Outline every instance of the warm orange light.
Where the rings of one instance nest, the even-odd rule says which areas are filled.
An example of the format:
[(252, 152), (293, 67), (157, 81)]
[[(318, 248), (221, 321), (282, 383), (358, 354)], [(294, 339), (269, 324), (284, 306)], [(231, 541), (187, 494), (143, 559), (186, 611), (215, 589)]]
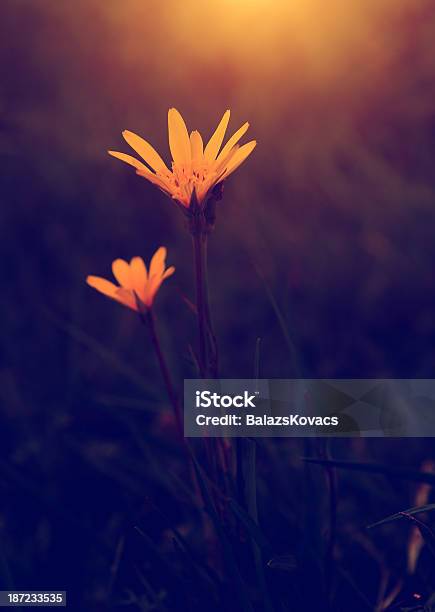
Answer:
[(376, 29), (394, 3), (375, 0), (211, 0), (201, 3), (201, 10), (197, 10), (198, 6), (197, 0), (184, 0), (173, 5), (172, 11), (168, 12), (166, 25), (172, 39), (171, 44), (196, 61), (213, 64), (222, 61), (247, 80), (252, 79), (258, 89), (266, 87), (270, 97), (272, 93), (270, 86), (280, 87), (285, 80), (296, 85), (300, 82), (311, 81), (322, 87), (348, 73), (350, 63), (363, 60), (368, 63), (378, 60), (381, 53), (388, 53), (388, 44), (377, 37)]

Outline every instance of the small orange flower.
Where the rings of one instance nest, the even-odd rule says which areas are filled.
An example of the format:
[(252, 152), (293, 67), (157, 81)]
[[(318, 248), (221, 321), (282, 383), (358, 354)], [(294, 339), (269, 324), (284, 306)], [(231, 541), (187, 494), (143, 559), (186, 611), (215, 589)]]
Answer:
[(89, 275), (85, 281), (92, 287), (111, 298), (138, 312), (142, 303), (147, 309), (152, 307), (155, 297), (163, 281), (174, 273), (175, 269), (173, 265), (165, 270), (166, 248), (161, 246), (153, 255), (148, 272), (142, 257), (133, 257), (129, 263), (121, 259), (116, 259), (112, 265), (113, 274), (118, 282), (119, 286), (103, 278)]
[(149, 143), (134, 133), (126, 130), (122, 133), (125, 140), (145, 162), (146, 164), (129, 155), (109, 150), (109, 154), (133, 166), (138, 174), (147, 179), (187, 209), (190, 205), (194, 190), (198, 204), (204, 203), (213, 187), (222, 182), (243, 163), (257, 145), (255, 140), (241, 146), (237, 144), (249, 127), (249, 123), (245, 123), (227, 142), (221, 150), (231, 111), (227, 110), (205, 148), (199, 131), (191, 132), (190, 137), (185, 123), (181, 115), (175, 108), (171, 108), (168, 113), (169, 145), (173, 160), (170, 171), (160, 156)]

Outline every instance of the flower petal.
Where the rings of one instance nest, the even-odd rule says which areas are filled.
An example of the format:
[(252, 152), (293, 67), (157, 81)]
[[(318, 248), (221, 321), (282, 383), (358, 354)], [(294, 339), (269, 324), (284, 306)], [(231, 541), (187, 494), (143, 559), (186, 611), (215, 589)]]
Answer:
[(174, 108), (170, 108), (168, 114), (168, 122), (169, 144), (172, 157), (175, 164), (182, 166), (191, 164), (191, 149), (189, 135), (184, 121), (180, 113)]
[(219, 124), (214, 133), (210, 139), (204, 151), (204, 158), (206, 162), (210, 162), (215, 160), (223, 141), (230, 117), (230, 110), (227, 110), (224, 114)]
[(237, 143), (230, 151), (226, 153), (227, 154), (215, 162), (214, 167), (214, 171), (220, 179), (221, 174), (225, 171), (228, 165), (235, 155), (240, 148), (240, 147)]
[(154, 276), (149, 282), (147, 286), (144, 298), (144, 304), (150, 308), (154, 302), (155, 296), (162, 282), (162, 278), (158, 276)]
[(95, 276), (90, 275), (86, 279), (87, 284), (98, 291), (107, 296), (115, 299), (115, 295), (118, 288), (115, 284), (103, 278)]
[[(160, 287), (165, 279), (170, 277), (175, 271), (175, 267), (171, 266), (162, 273), (157, 273), (149, 277), (149, 281), (147, 287), (144, 302), (147, 306), (151, 307), (153, 303), (155, 297)], [(159, 249), (156, 254), (161, 250)], [(164, 268), (164, 262), (163, 265)]]
[(232, 158), (230, 160), (227, 167), (220, 180), (224, 180), (232, 173), (243, 163), (253, 150), (256, 145), (256, 141), (252, 141), (239, 148)]
[(121, 287), (117, 289), (116, 294), (114, 298), (115, 299), (124, 305), (130, 308), (135, 311), (138, 311), (137, 301), (134, 295), (133, 291), (126, 289)]
[(118, 287), (111, 282), (103, 278), (94, 276), (88, 276), (86, 281), (89, 285), (110, 298), (134, 310), (137, 310), (137, 306), (132, 291)]
[(172, 276), (175, 271), (175, 267), (173, 266), (169, 266), (171, 267), (167, 268), (162, 277), (162, 280), (164, 280), (169, 277)]
[(158, 291), (163, 281), (163, 277), (159, 275), (154, 275), (150, 280), (149, 284), (148, 284), (144, 303), (148, 306), (151, 307)]
[(239, 128), (231, 137), (227, 142), (219, 154), (216, 161), (218, 162), (222, 160), (238, 142), (246, 132), (249, 127), (249, 123), (247, 122)]
[(155, 253), (152, 258), (149, 269), (149, 274), (148, 279), (151, 280), (155, 276), (159, 276), (159, 277), (163, 274), (165, 266), (165, 262), (167, 251), (166, 247), (160, 247)]
[(155, 172), (167, 172), (169, 171), (164, 161), (154, 148), (145, 140), (129, 130), (125, 130), (122, 134), (127, 143), (136, 151)]
[(120, 286), (126, 289), (132, 289), (133, 287), (129, 264), (125, 261), (121, 259), (116, 259), (112, 264), (112, 270), (113, 274), (118, 282), (119, 282)]
[[(109, 154), (114, 157), (121, 160), (135, 168), (137, 173), (168, 193), (170, 190), (165, 178), (163, 175), (158, 175), (151, 172), (147, 166), (137, 159), (129, 155), (120, 152), (112, 151), (108, 151)], [(165, 172), (169, 172), (167, 168)]]
[(147, 281), (148, 276), (145, 264), (141, 257), (132, 257), (130, 264), (130, 275), (132, 283), (134, 290), (140, 299), (143, 301), (144, 297), (145, 288)]
[(127, 154), (120, 152), (108, 150), (108, 154), (112, 156), (123, 161), (128, 164), (132, 166), (138, 170), (150, 172), (146, 165), (135, 158)]
[(201, 136), (199, 132), (195, 130), (191, 132), (190, 137), (192, 162), (197, 163), (202, 163), (203, 157), (203, 141)]
[(157, 186), (168, 194), (169, 194), (171, 190), (166, 178), (161, 175), (154, 174), (154, 173), (144, 166), (143, 169), (137, 170), (136, 173), (140, 176), (148, 180), (152, 183)]

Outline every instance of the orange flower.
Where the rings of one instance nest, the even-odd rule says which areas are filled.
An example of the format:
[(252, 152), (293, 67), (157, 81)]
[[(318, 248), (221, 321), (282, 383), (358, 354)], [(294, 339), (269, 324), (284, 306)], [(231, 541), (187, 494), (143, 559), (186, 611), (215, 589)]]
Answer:
[(113, 274), (118, 282), (119, 286), (103, 278), (89, 275), (85, 281), (92, 287), (111, 298), (140, 313), (140, 303), (147, 308), (152, 308), (155, 297), (163, 281), (174, 273), (175, 269), (173, 265), (165, 270), (166, 248), (161, 246), (153, 255), (148, 272), (142, 257), (133, 257), (129, 263), (121, 259), (116, 259), (112, 265)]
[(158, 186), (161, 190), (187, 208), (190, 206), (193, 192), (195, 191), (197, 200), (200, 205), (207, 200), (207, 196), (214, 186), (223, 181), (243, 163), (257, 145), (255, 140), (241, 146), (237, 144), (249, 127), (249, 122), (245, 124), (235, 132), (222, 149), (221, 148), (230, 117), (230, 110), (226, 111), (214, 133), (204, 149), (202, 137), (198, 131), (191, 132), (190, 137), (185, 123), (181, 115), (175, 108), (171, 108), (168, 113), (169, 145), (173, 160), (170, 171), (160, 156), (149, 143), (134, 133), (126, 130), (122, 133), (125, 140), (145, 162), (145, 163), (129, 155), (109, 150), (109, 154), (133, 166), (138, 174)]

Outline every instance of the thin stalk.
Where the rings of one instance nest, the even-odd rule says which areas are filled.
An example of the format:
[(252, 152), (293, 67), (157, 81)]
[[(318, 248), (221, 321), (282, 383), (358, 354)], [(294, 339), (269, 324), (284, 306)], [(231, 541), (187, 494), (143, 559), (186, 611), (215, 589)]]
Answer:
[(299, 352), (289, 332), (287, 323), (275, 297), (262, 271), (254, 262), (253, 265), (257, 275), (259, 277), (263, 284), (271, 305), (275, 313), (277, 320), (287, 346), (294, 373), (294, 378), (301, 378), (302, 376), (303, 369)]
[[(168, 366), (162, 350), (156, 327), (155, 316), (150, 307), (145, 313), (141, 313), (141, 320), (148, 325), (151, 339), (157, 358), (162, 376), (166, 389), (168, 397), (172, 405), (176, 422), (177, 429), (183, 445), (189, 464), (189, 468), (193, 484), (195, 497), (198, 509), (201, 509), (201, 493), (194, 465), (194, 458), (193, 451), (184, 435), (181, 406), (171, 378)], [(206, 541), (210, 540), (209, 531), (209, 525), (206, 517), (204, 515), (203, 526)]]
[(203, 378), (206, 378), (208, 373), (207, 326), (207, 310), (205, 294), (205, 288), (204, 249), (206, 238), (205, 234), (201, 230), (197, 229), (193, 234), (194, 257), (196, 290), (196, 299), (199, 339), (199, 363), (200, 373)]
[[(249, 439), (243, 440), (245, 447), (245, 471), (246, 493), (246, 502), (248, 513), (258, 525), (257, 490), (256, 461), (256, 444), (254, 440)], [(273, 612), (273, 607), (270, 598), (264, 572), (264, 566), (262, 552), (257, 543), (252, 538), (252, 545), (256, 571), (263, 599), (264, 607), (266, 612)], [(256, 382), (255, 392), (259, 393), (260, 362), (261, 339), (257, 338), (256, 343), (254, 359), (254, 378)]]
[(172, 405), (177, 426), (180, 435), (183, 439), (183, 430), (180, 404), (172, 382), (168, 367), (162, 350), (156, 327), (154, 314), (151, 308), (148, 308), (145, 315), (145, 320), (148, 325), (152, 344), (157, 358), (162, 376), (169, 399)]
[[(258, 524), (257, 495), (256, 478), (256, 443), (251, 439), (242, 437), (241, 442), (242, 442), (243, 470), (245, 506), (249, 515), (256, 524)], [(254, 561), (257, 577), (262, 595), (265, 612), (273, 612), (268, 592), (264, 571), (264, 567), (261, 550), (255, 540), (251, 539)]]
[[(334, 555), (337, 533), (337, 485), (336, 472), (333, 467), (326, 465), (325, 467), (329, 499), (329, 531), (325, 557), (325, 567), (326, 587), (328, 591), (329, 598), (331, 598), (334, 575)], [(326, 438), (319, 446), (320, 456), (325, 459), (330, 459), (330, 439)]]
[(208, 340), (210, 344), (209, 351), (210, 368), (213, 378), (218, 378), (218, 353), (217, 340), (214, 332), (209, 302), (208, 273), (208, 235), (205, 233), (203, 244), (203, 271), (204, 293), (205, 312), (208, 335)]
[(329, 536), (326, 555), (327, 586), (331, 595), (333, 577), (334, 575), (334, 555), (337, 533), (337, 487), (335, 469), (329, 467), (327, 470), (327, 474), (329, 494)]
[(216, 378), (218, 374), (218, 354), (216, 337), (214, 333), (209, 303), (207, 253), (208, 235), (212, 227), (210, 213), (210, 202), (208, 208), (201, 208), (195, 198), (191, 205), (192, 212), (189, 225), (193, 240), (197, 314), (199, 334), (199, 367), (200, 375), (204, 378), (211, 377)]

